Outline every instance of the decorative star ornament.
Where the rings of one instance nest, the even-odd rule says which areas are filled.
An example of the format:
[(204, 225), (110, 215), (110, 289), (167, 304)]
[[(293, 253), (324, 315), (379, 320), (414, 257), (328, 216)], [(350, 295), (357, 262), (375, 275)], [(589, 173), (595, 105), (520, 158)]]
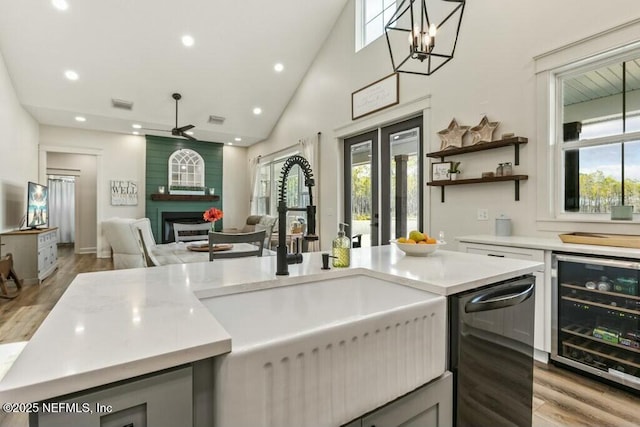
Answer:
[(499, 122), (490, 122), (485, 115), (478, 125), (470, 129), (470, 133), (472, 134), (472, 145), (484, 142), (491, 142), (493, 139), (493, 134), (494, 130), (499, 126)]
[(443, 150), (450, 148), (462, 148), (462, 138), (465, 133), (469, 130), (469, 126), (459, 126), (457, 122), (454, 117), (450, 123), (448, 127), (438, 132), (438, 136), (440, 137), (441, 141), (441, 145), (440, 149)]

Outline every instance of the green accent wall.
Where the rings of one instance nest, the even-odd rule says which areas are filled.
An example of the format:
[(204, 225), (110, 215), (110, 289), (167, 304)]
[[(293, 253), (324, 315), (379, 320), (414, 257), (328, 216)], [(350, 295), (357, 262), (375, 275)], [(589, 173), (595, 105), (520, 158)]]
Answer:
[[(162, 212), (202, 212), (211, 207), (222, 209), (223, 157), (223, 143), (217, 143), (146, 135), (146, 217), (150, 219), (152, 230), (157, 243), (161, 243), (161, 216)], [(151, 201), (151, 195), (158, 193), (158, 186), (164, 185), (168, 195), (168, 159), (178, 149), (190, 149), (197, 152), (205, 160), (205, 186), (215, 188), (215, 194), (220, 197), (218, 201)], [(216, 222), (216, 229), (222, 229), (222, 220)]]

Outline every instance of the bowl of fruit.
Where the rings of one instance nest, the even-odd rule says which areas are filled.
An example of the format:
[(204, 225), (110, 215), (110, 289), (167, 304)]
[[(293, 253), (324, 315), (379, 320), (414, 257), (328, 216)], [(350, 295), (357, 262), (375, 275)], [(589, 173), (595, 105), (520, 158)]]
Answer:
[(396, 247), (409, 256), (427, 256), (432, 253), (433, 253), (440, 247), (446, 244), (444, 241), (439, 241), (434, 238), (429, 236), (425, 233), (415, 230), (410, 232), (408, 238), (402, 237), (391, 241)]

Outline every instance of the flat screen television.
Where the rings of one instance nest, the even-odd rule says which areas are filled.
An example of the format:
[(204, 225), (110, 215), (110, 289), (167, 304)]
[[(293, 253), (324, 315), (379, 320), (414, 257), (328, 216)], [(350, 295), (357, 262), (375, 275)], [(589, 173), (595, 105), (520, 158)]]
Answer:
[(48, 187), (32, 182), (28, 182), (27, 197), (27, 216), (26, 227), (32, 229), (48, 225)]

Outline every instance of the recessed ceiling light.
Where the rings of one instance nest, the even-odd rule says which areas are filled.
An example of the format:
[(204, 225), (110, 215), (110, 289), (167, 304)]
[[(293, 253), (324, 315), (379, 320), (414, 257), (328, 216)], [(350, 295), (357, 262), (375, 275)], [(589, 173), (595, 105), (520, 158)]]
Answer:
[(253, 114), (258, 115), (260, 115), (262, 113), (262, 109), (259, 107), (255, 107), (253, 110)]
[(54, 7), (59, 10), (63, 11), (68, 9), (69, 7), (69, 5), (67, 1), (65, 0), (52, 0), (51, 2)]
[(86, 118), (82, 116), (76, 116), (75, 119), (76, 121), (81, 122), (86, 122)]
[(282, 72), (284, 68), (283, 64), (281, 63), (276, 63), (274, 66), (274, 70), (277, 72)]
[(132, 124), (132, 128), (136, 129), (140, 129), (143, 127), (139, 124)]
[(230, 146), (234, 144), (231, 142), (227, 142), (227, 146), (228, 145)]
[(138, 135), (141, 134), (137, 131), (133, 131), (132, 134), (134, 135)]
[(182, 40), (183, 45), (187, 47), (190, 47), (194, 45), (194, 38), (190, 35), (183, 35), (181, 40)]
[(79, 76), (78, 73), (72, 70), (66, 70), (64, 74), (66, 78), (73, 81), (78, 80)]
[(185, 133), (189, 135), (193, 135), (195, 133), (192, 131), (186, 131)]
[(236, 142), (238, 142), (242, 141), (242, 138), (238, 137), (236, 137), (234, 138)]

